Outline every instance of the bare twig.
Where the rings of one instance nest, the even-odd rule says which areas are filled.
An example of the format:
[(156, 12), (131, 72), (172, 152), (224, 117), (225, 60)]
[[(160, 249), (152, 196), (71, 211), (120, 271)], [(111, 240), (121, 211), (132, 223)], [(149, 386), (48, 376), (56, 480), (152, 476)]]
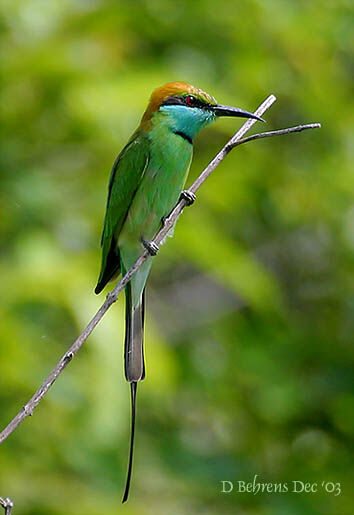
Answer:
[[(109, 308), (117, 299), (119, 295), (136, 272), (141, 266), (150, 256), (148, 251), (144, 250), (141, 255), (116, 286), (107, 296), (105, 301), (101, 307), (59, 362), (32, 397), (27, 403), (0, 434), (0, 444), (6, 439), (28, 415), (32, 415), (34, 409), (39, 403), (59, 375), (77, 353), (83, 344)], [(270, 136), (278, 134), (285, 134), (291, 132), (297, 132), (309, 128), (319, 127), (319, 124), (314, 124), (276, 131), (258, 134), (247, 138), (242, 138), (257, 121), (249, 118), (202, 172), (194, 182), (189, 189), (190, 192), (195, 193), (212, 172), (234, 147), (251, 140)], [(177, 220), (187, 203), (185, 199), (181, 198), (172, 211), (164, 221), (163, 225), (152, 241), (155, 245), (160, 245)], [(275, 95), (270, 95), (258, 108), (254, 114), (261, 116), (276, 100)]]
[(283, 135), (297, 132), (301, 132), (308, 129), (321, 128), (321, 123), (314, 123), (312, 124), (300, 125), (295, 127), (278, 130), (259, 133), (252, 135), (232, 143), (231, 142), (225, 146), (230, 147), (230, 150), (241, 144), (258, 139), (279, 135)]
[(11, 499), (7, 497), (8, 498), (4, 498), (0, 497), (0, 506), (2, 506), (3, 507), (5, 511), (5, 515), (11, 515), (11, 512), (14, 505)]

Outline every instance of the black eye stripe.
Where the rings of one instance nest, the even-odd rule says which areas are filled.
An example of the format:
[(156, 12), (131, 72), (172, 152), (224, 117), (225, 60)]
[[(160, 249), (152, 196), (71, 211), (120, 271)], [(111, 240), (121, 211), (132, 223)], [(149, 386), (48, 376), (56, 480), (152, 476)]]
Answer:
[(185, 103), (183, 97), (169, 97), (161, 104), (164, 105), (185, 105)]
[[(198, 108), (202, 108), (206, 109), (209, 108), (209, 104), (206, 103), (191, 95), (187, 95), (189, 96), (173, 96), (166, 99), (162, 104), (163, 105), (181, 105), (186, 106), (192, 108), (196, 107)], [(187, 99), (191, 99), (188, 102)]]

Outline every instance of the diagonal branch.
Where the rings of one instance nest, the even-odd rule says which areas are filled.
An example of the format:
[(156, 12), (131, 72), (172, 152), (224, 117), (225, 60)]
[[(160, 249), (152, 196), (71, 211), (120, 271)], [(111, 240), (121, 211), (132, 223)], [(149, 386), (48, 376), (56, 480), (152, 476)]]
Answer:
[[(32, 415), (34, 410), (56, 379), (77, 353), (83, 344), (110, 307), (117, 299), (119, 295), (136, 272), (150, 256), (148, 250), (144, 250), (138, 259), (114, 288), (107, 296), (103, 304), (82, 332), (74, 342), (39, 388), (27, 403), (0, 434), (0, 444), (10, 435), (27, 416)], [(195, 194), (202, 184), (234, 147), (251, 140), (281, 134), (300, 131), (311, 128), (320, 127), (320, 124), (313, 124), (275, 131), (257, 134), (244, 139), (243, 137), (257, 121), (253, 119), (248, 119), (201, 173), (188, 190)], [(181, 198), (172, 211), (165, 219), (162, 227), (152, 241), (156, 246), (160, 245), (177, 220), (187, 203), (185, 199)], [(261, 117), (265, 111), (269, 109), (276, 100), (275, 95), (270, 95), (257, 109), (254, 114)]]

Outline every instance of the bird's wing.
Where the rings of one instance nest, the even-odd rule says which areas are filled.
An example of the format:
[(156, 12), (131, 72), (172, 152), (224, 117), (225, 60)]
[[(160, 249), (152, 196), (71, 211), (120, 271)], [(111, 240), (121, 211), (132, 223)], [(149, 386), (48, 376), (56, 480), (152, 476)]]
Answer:
[(113, 166), (109, 183), (107, 205), (103, 231), (101, 240), (102, 252), (102, 261), (100, 274), (97, 285), (95, 289), (95, 293), (99, 293), (112, 278), (119, 273), (120, 265), (119, 250), (117, 246), (117, 239), (124, 223), (128, 211), (134, 196), (146, 169), (149, 159), (149, 141), (146, 135), (140, 132), (136, 132), (126, 146), (118, 156)]

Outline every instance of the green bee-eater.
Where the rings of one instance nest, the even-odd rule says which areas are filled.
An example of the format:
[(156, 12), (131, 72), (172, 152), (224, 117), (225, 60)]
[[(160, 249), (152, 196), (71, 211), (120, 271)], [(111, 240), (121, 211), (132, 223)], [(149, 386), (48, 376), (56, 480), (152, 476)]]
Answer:
[[(201, 90), (185, 82), (170, 82), (154, 91), (139, 126), (116, 159), (110, 176), (107, 205), (101, 242), (102, 250), (102, 265), (95, 293), (100, 293), (107, 283), (116, 277), (120, 272), (124, 275), (139, 257), (145, 246), (153, 256), (157, 249), (149, 243), (163, 223), (163, 218), (168, 215), (182, 194), (190, 204), (194, 199), (194, 195), (187, 191), (182, 192), (188, 173), (192, 157), (194, 136), (203, 128), (221, 116), (228, 116), (260, 119), (257, 116), (241, 109), (217, 104), (213, 97)], [(149, 257), (132, 278), (126, 287), (125, 376), (131, 387), (132, 418), (129, 460), (126, 486), (123, 498), (124, 503), (128, 497), (132, 467), (135, 421), (135, 403), (137, 382), (143, 380), (145, 375), (143, 343), (144, 308), (145, 288), (153, 257)]]

